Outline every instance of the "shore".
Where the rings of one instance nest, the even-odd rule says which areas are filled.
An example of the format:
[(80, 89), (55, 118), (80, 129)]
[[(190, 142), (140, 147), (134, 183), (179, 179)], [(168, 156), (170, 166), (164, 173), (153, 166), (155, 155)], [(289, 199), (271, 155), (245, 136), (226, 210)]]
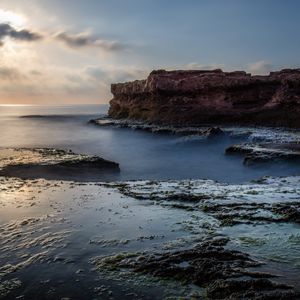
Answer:
[(11, 178), (1, 176), (0, 181), (1, 231), (1, 245), (0, 290), (2, 299), (59, 299), (105, 298), (110, 299), (176, 299), (180, 297), (200, 299), (230, 299), (234, 298), (257, 299), (298, 299), (300, 290), (299, 280), (300, 264), (299, 258), (300, 244), (300, 176), (293, 176), (277, 178), (267, 177), (248, 184), (234, 184), (218, 183), (212, 180), (90, 182)]
[(298, 299), (299, 283), (300, 220), (299, 209), (300, 177), (276, 178), (265, 178), (259, 182), (246, 185), (234, 185), (218, 184), (209, 180), (169, 181), (165, 182), (137, 181), (114, 183), (81, 183), (58, 181), (10, 179), (2, 177), (0, 194), (1, 216), (1, 298), (12, 299), (21, 296), (26, 299), (57, 298), (81, 299), (85, 297), (119, 299), (154, 299), (188, 297), (215, 299), (214, 294), (222, 295), (221, 299), (235, 295), (240, 298), (248, 293), (251, 299), (268, 299), (263, 297)]

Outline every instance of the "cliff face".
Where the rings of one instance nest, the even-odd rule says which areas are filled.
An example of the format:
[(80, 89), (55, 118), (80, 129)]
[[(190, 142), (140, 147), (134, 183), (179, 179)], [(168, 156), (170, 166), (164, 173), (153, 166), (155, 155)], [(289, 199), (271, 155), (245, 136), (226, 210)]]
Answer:
[(220, 70), (206, 71), (166, 71), (162, 70), (152, 71), (146, 80), (141, 80), (125, 83), (112, 84), (111, 90), (114, 97), (110, 102), (109, 115), (114, 118), (127, 118), (162, 123), (185, 125), (198, 125), (206, 123), (229, 123), (262, 125), (300, 127), (300, 69), (287, 69), (277, 72), (272, 72), (267, 76), (252, 76), (243, 71), (229, 72), (224, 72)]

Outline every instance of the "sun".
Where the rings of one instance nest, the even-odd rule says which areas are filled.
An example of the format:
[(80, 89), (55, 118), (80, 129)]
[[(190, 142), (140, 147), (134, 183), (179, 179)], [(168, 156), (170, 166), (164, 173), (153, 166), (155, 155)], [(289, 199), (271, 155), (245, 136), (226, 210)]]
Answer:
[(25, 22), (26, 21), (25, 17), (19, 14), (15, 13), (11, 11), (0, 9), (0, 23), (7, 23), (14, 26), (22, 26)]

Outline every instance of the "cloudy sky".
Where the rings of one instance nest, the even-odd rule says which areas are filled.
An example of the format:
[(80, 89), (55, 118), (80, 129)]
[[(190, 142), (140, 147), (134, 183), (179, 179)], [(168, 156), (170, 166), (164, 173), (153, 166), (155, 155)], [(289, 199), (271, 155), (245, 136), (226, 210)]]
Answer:
[(163, 0), (0, 0), (0, 104), (58, 104), (81, 103), (106, 103), (110, 98), (110, 83), (143, 78), (153, 69), (174, 69), (221, 68), (225, 70), (243, 69), (255, 74), (265, 74), (272, 70), (288, 67), (300, 67), (300, 1), (296, 0)]

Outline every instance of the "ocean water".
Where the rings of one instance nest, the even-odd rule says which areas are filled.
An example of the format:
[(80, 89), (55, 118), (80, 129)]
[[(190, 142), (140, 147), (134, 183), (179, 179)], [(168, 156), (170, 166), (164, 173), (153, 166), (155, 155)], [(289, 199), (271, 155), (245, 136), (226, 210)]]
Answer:
[(286, 163), (273, 163), (249, 167), (243, 165), (241, 156), (225, 156), (225, 149), (232, 144), (244, 141), (240, 138), (224, 138), (213, 140), (204, 140), (200, 138), (191, 138), (166, 134), (157, 134), (129, 129), (96, 126), (87, 122), (91, 119), (107, 114), (108, 105), (78, 105), (76, 106), (0, 106), (0, 117), (1, 147), (53, 147), (63, 149), (70, 149), (75, 152), (96, 155), (120, 163), (121, 173), (113, 176), (110, 180), (153, 179), (161, 180), (174, 179), (212, 179), (223, 182), (244, 182), (267, 175), (280, 176), (300, 174), (300, 166)]

